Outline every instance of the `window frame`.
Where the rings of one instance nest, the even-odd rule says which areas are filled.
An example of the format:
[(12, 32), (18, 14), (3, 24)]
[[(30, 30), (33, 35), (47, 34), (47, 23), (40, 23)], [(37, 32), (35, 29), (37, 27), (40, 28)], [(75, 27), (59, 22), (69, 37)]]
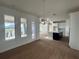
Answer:
[[(21, 38), (23, 37), (27, 37), (27, 18), (23, 17), (20, 18), (20, 23), (21, 35), (20, 34)], [(21, 24), (24, 24), (24, 29), (23, 29), (25, 34), (22, 34), (22, 29)], [(23, 20), (24, 20), (24, 21), (23, 22)]]
[[(4, 19), (4, 27), (5, 35), (5, 39), (6, 41), (15, 39), (16, 38), (15, 35), (15, 16), (6, 14), (3, 15)], [(14, 28), (13, 31), (14, 29), (14, 37), (8, 37), (10, 38), (6, 37), (6, 25), (5, 24), (7, 23), (13, 23), (14, 24)], [(12, 20), (8, 19), (7, 20), (7, 16), (13, 18)], [(12, 33), (8, 33), (11, 34), (13, 35)]]

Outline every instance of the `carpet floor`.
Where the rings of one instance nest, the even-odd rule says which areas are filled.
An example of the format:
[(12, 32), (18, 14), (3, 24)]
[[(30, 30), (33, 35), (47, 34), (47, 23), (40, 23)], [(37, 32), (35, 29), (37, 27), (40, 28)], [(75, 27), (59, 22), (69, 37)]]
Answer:
[(52, 40), (40, 40), (33, 42), (29, 44), (27, 44), (23, 46), (21, 46), (19, 47), (8, 51), (0, 54), (0, 59), (79, 59), (79, 51), (72, 49), (66, 44), (64, 42)]

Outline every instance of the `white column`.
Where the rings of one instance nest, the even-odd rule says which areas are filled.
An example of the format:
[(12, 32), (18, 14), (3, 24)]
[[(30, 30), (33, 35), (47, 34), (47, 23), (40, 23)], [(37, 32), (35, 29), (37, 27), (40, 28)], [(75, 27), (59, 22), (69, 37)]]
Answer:
[(71, 13), (70, 16), (71, 16), (70, 25), (70, 39), (69, 44), (71, 48), (79, 50), (79, 12), (74, 12), (76, 13)]

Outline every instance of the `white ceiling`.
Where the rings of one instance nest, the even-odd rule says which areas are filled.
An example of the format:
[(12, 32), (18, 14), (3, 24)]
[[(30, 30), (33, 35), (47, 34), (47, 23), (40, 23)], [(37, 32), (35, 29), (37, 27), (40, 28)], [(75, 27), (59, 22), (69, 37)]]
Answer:
[[(78, 10), (79, 4), (79, 0), (44, 0), (46, 1), (45, 4), (45, 8), (46, 12), (45, 13), (47, 17), (51, 17), (50, 16), (52, 17), (52, 14), (55, 13), (56, 13), (56, 17), (63, 18), (67, 18), (68, 17), (68, 13), (71, 11), (73, 11)], [(9, 7), (18, 9), (19, 10), (29, 12), (36, 15), (42, 16), (43, 14), (43, 0), (0, 0), (0, 5), (4, 5)]]

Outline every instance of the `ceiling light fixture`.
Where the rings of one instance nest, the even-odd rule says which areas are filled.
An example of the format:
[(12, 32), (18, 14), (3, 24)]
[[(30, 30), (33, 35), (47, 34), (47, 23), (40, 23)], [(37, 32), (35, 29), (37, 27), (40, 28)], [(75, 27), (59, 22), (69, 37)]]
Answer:
[(42, 7), (43, 11), (43, 14), (41, 19), (41, 23), (45, 24), (47, 21), (45, 14), (46, 10), (45, 11), (45, 6), (46, 0), (42, 0), (43, 4), (42, 3), (43, 7), (42, 5), (43, 9)]
[[(51, 24), (52, 21), (50, 19), (46, 18), (46, 0), (42, 0), (42, 7), (43, 11), (41, 21), (40, 23), (44, 24), (48, 24), (46, 23)], [(55, 16), (57, 14), (54, 13), (53, 15)]]

